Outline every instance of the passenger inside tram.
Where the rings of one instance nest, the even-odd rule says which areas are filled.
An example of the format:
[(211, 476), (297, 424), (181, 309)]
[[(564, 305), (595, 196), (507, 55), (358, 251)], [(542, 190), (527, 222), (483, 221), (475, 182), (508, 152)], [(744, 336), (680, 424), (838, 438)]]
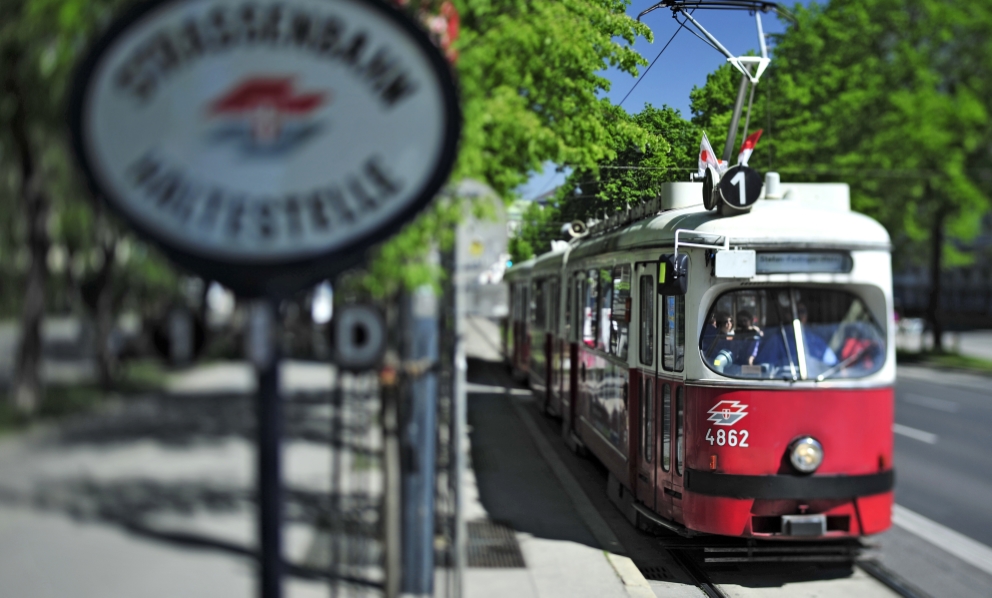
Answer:
[[(805, 379), (823, 380), (836, 377), (863, 377), (881, 369), (885, 355), (884, 333), (860, 299), (849, 292), (831, 290), (771, 288), (741, 290), (724, 294), (711, 307), (710, 318), (719, 328), (706, 327), (701, 334), (700, 348), (708, 367), (728, 377), (796, 380)], [(736, 330), (729, 330), (736, 322)]]
[(723, 352), (728, 357), (732, 357), (734, 346), (733, 342), (734, 330), (734, 320), (727, 311), (710, 311), (709, 324), (705, 329), (701, 337), (701, 344), (704, 354), (715, 360)]
[(754, 325), (754, 317), (749, 311), (743, 310), (737, 314), (737, 325), (734, 333), (737, 351), (734, 357), (736, 363), (741, 364), (753, 365), (757, 356), (761, 342), (762, 333), (760, 329)]

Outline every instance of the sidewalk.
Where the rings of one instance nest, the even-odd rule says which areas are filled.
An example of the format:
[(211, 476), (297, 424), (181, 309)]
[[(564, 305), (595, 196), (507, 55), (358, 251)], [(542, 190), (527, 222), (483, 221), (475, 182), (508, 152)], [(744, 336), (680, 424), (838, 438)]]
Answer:
[[(221, 363), (194, 368), (172, 379), (167, 392), (126, 398), (90, 415), (0, 440), (0, 595), (21, 598), (222, 598), (255, 596), (255, 532), (252, 374), (245, 363)], [(463, 481), (469, 534), (469, 566), (464, 577), (465, 598), (647, 598), (655, 594), (630, 560), (617, 555), (619, 543), (578, 489), (569, 488), (529, 427), (520, 405), (531, 400), (526, 389), (504, 389), (505, 377), (491, 377), (498, 356), (481, 336), (469, 341), (470, 354), (490, 361), (470, 372), (469, 431), (471, 466)], [(289, 598), (329, 597), (327, 581), (302, 576), (308, 570), (322, 570), (335, 557), (326, 532), (328, 520), (347, 526), (360, 525), (362, 504), (334, 502), (346, 490), (373, 503), (382, 492), (378, 471), (346, 448), (339, 453), (347, 484), (331, 494), (335, 453), (330, 446), (334, 408), (320, 397), (335, 381), (329, 366), (290, 362), (281, 374), (287, 398), (284, 467), (287, 492), (286, 558), (299, 569), (286, 579)], [(350, 586), (336, 596), (380, 596), (381, 591)], [(448, 570), (439, 569), (435, 595), (444, 596)], [(351, 544), (378, 559), (374, 541)], [(382, 574), (379, 569), (361, 571), (370, 579)]]
[[(251, 555), (255, 544), (253, 410), (250, 397), (243, 394), (245, 381), (251, 379), (245, 364), (229, 364), (198, 369), (173, 381), (174, 394), (130, 398), (87, 417), (0, 440), (0, 595), (21, 598), (176, 598), (242, 598), (255, 595), (255, 564)], [(289, 561), (303, 564), (311, 547), (320, 503), (327, 496), (331, 451), (316, 433), (328, 421), (327, 404), (286, 404), (287, 438), (284, 457), (289, 521), (284, 539)], [(331, 381), (327, 366), (295, 364), (283, 371), (288, 390), (325, 390)], [(326, 597), (327, 582), (289, 577), (286, 595), (292, 598)]]
[[(473, 319), (476, 325), (467, 327), (466, 349), (469, 360), (468, 414), (472, 470), (463, 482), (466, 495), (466, 519), (469, 523), (469, 566), (465, 580), (466, 598), (549, 598), (655, 596), (646, 581), (630, 560), (610, 553), (604, 547), (619, 553), (619, 543), (591, 505), (585, 504), (581, 489), (568, 488), (539, 444), (542, 440), (528, 432), (528, 422), (516, 402), (529, 399), (530, 391), (522, 389), (504, 389), (503, 380), (490, 366), (500, 358), (490, 339), (499, 338), (493, 325), (485, 320)], [(522, 562), (513, 568), (481, 568), (486, 558), (483, 540), (471, 534), (485, 521), (491, 521), (508, 531), (519, 547)], [(504, 550), (513, 550), (512, 541), (504, 543)]]

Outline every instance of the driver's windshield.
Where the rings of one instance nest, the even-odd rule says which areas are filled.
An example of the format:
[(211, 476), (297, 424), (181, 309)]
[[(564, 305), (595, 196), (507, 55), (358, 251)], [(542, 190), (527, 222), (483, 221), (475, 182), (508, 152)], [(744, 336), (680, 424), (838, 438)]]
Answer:
[(756, 379), (817, 380), (864, 377), (878, 371), (882, 366), (886, 355), (884, 334), (860, 299), (847, 291), (780, 287), (776, 288), (738, 290), (721, 295), (711, 308), (700, 336), (700, 348), (708, 368), (729, 377)]

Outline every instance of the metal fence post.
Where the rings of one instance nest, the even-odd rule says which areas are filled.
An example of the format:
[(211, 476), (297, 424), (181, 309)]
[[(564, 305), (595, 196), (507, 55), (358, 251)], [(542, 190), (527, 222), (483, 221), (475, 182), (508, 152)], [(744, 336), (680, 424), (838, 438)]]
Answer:
[(401, 592), (408, 596), (429, 596), (433, 594), (434, 580), (434, 512), (438, 377), (436, 372), (439, 353), (438, 302), (431, 287), (423, 287), (402, 301), (403, 361), (408, 393), (403, 409), (402, 434), (403, 475), (402, 484), (403, 495), (402, 552), (403, 570)]

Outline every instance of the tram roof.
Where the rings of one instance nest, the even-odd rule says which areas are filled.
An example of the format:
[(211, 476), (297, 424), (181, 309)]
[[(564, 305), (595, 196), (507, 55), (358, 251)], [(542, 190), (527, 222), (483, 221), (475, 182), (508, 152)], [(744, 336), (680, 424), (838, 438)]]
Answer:
[(547, 272), (556, 272), (561, 266), (571, 246), (566, 246), (561, 248), (553, 250), (536, 257), (533, 266), (532, 275), (536, 275)]
[[(609, 252), (673, 246), (676, 230), (682, 229), (731, 236), (731, 246), (745, 246), (755, 248), (822, 248), (890, 250), (890, 238), (884, 227), (872, 218), (847, 209), (847, 185), (827, 184), (783, 184), (783, 188), (793, 191), (789, 199), (763, 199), (758, 201), (749, 213), (735, 216), (721, 216), (715, 211), (708, 211), (700, 204), (665, 211), (605, 234), (582, 238), (572, 248), (569, 259), (593, 256)], [(822, 196), (826, 195), (843, 195), (841, 202)]]
[(503, 279), (510, 282), (524, 278), (529, 276), (536, 260), (536, 258), (532, 258), (525, 261), (512, 265), (504, 274)]

